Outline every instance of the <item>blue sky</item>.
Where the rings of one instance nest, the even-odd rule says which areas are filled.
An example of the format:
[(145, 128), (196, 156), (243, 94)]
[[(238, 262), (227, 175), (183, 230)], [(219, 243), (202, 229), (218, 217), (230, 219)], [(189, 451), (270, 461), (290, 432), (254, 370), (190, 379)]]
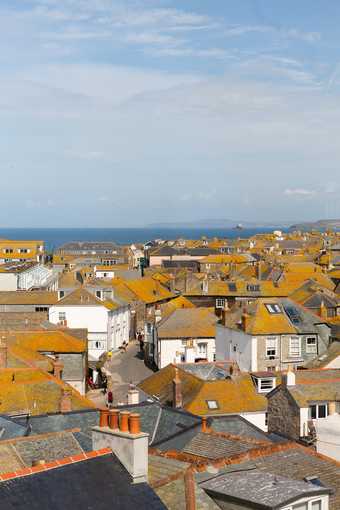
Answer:
[(0, 160), (2, 176), (1, 226), (137, 226), (155, 222), (196, 220), (200, 218), (233, 218), (237, 220), (308, 220), (340, 216), (339, 194), (340, 60), (338, 26), (340, 3), (336, 1), (297, 1), (274, 2), (250, 0), (235, 1), (95, 0), (2, 0), (0, 4)]

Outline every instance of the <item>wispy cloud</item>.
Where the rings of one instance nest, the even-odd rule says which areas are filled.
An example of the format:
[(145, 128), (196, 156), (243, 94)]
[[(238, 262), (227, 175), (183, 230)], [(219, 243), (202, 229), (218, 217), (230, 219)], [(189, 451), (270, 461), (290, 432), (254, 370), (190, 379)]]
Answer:
[(252, 33), (257, 34), (267, 34), (274, 35), (281, 38), (296, 39), (310, 43), (318, 41), (321, 39), (321, 34), (318, 32), (306, 32), (302, 30), (294, 28), (278, 28), (274, 26), (266, 25), (235, 25), (228, 28), (224, 31), (224, 36), (231, 37), (247, 35)]
[(315, 190), (311, 190), (303, 188), (287, 188), (284, 192), (285, 195), (289, 196), (293, 196), (305, 198), (311, 198), (317, 195), (317, 191)]

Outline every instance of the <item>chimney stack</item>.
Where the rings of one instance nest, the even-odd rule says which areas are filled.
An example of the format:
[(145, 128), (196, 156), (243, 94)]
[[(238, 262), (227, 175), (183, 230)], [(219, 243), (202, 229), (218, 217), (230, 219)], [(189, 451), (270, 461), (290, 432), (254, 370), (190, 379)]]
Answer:
[(53, 374), (56, 378), (61, 380), (62, 378), (62, 373), (64, 366), (64, 365), (60, 360), (58, 355), (56, 355), (55, 360), (51, 363), (53, 363)]
[(100, 412), (100, 424), (92, 429), (92, 433), (93, 449), (96, 450), (109, 447), (130, 474), (134, 483), (146, 482), (148, 475), (148, 434), (141, 432), (140, 415), (126, 411), (110, 410), (102, 409)]
[(7, 366), (7, 345), (6, 338), (4, 337), (2, 337), (0, 343), (0, 368), (6, 368)]
[(179, 376), (177, 366), (175, 369), (175, 376), (172, 383), (173, 385), (173, 407), (177, 409), (183, 407), (182, 388), (182, 384)]
[(127, 394), (127, 401), (128, 405), (135, 405), (139, 404), (139, 392), (134, 386), (130, 386), (130, 388)]
[(326, 319), (327, 319), (328, 314), (327, 311), (327, 307), (325, 305), (323, 300), (322, 299), (320, 306), (320, 317)]
[(244, 311), (242, 314), (242, 330), (246, 333), (249, 325), (249, 320), (250, 318), (248, 314)]
[(68, 388), (63, 388), (60, 403), (60, 413), (64, 413), (72, 411), (72, 390)]
[(289, 366), (287, 371), (286, 373), (282, 375), (282, 385), (289, 387), (291, 386), (295, 386), (296, 382), (296, 378), (295, 374), (291, 368), (291, 366)]
[(203, 433), (206, 433), (207, 431), (207, 420), (206, 416), (202, 416), (201, 419), (201, 428)]

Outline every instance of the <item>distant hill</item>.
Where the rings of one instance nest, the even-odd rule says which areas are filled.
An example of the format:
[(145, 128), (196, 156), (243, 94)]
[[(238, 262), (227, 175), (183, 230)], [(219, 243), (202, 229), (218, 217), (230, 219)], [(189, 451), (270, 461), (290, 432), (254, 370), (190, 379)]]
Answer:
[(315, 222), (312, 222), (298, 223), (290, 226), (290, 229), (295, 230), (326, 230), (331, 229), (336, 230), (340, 230), (340, 219), (331, 219), (329, 220), (319, 220)]
[(149, 228), (174, 228), (181, 229), (185, 228), (192, 229), (198, 228), (200, 229), (204, 228), (209, 229), (229, 229), (234, 228), (239, 225), (246, 229), (257, 228), (278, 228), (289, 227), (291, 223), (287, 221), (277, 222), (253, 222), (236, 220), (224, 219), (202, 219), (195, 221), (179, 222), (175, 222), (153, 223), (146, 226)]

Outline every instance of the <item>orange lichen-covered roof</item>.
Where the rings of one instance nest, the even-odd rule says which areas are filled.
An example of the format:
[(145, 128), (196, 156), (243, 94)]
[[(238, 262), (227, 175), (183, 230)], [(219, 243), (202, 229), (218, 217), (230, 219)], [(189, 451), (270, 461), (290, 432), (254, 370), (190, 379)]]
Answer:
[(144, 277), (137, 280), (129, 280), (123, 281), (128, 289), (135, 294), (136, 298), (137, 299), (144, 302), (148, 304), (154, 303), (160, 301), (164, 301), (175, 297), (173, 293), (160, 284), (160, 282), (155, 280), (151, 277)]
[(200, 264), (231, 264), (229, 263), (238, 264), (253, 262), (247, 254), (212, 254), (207, 256), (200, 260)]
[(37, 352), (71, 353), (81, 353), (86, 352), (87, 347), (85, 342), (68, 334), (62, 330), (55, 330), (53, 331), (45, 330), (43, 331), (35, 331), (27, 332), (17, 331), (9, 333), (6, 333), (6, 338), (10, 345), (11, 344), (15, 343), (23, 348), (30, 349)]
[[(250, 374), (246, 373), (241, 373), (230, 378), (218, 380), (203, 380), (189, 372), (185, 372), (185, 367), (181, 368), (181, 365), (177, 365), (178, 374), (181, 384), (181, 388), (184, 409), (194, 414), (201, 415), (213, 415), (234, 414), (246, 412), (257, 412), (264, 411), (267, 406), (267, 401), (265, 396), (257, 393)], [(157, 396), (162, 403), (172, 403), (173, 397), (172, 382), (175, 376), (175, 365), (171, 364), (139, 383), (139, 387), (147, 394)], [(218, 407), (214, 409), (209, 408), (208, 401), (216, 401)]]
[(216, 315), (207, 308), (181, 308), (174, 311), (158, 323), (157, 328), (158, 338), (214, 338), (216, 333), (216, 325), (217, 319)]
[(174, 312), (175, 310), (185, 308), (195, 308), (195, 305), (193, 303), (183, 296), (180, 296), (174, 299), (173, 299), (162, 305), (161, 306), (161, 314), (162, 318), (168, 316)]
[(30, 413), (31, 415), (35, 415), (59, 412), (62, 393), (65, 389), (71, 392), (71, 404), (72, 410), (78, 410), (92, 408), (94, 407), (91, 401), (81, 395), (73, 388), (43, 371), (36, 368), (7, 368), (5, 369), (0, 369), (0, 413), (13, 415)]
[(52, 305), (58, 302), (58, 293), (49, 291), (0, 291), (0, 305), (13, 304), (24, 305), (28, 304), (33, 305)]
[[(290, 333), (295, 334), (296, 330), (283, 312), (271, 314), (266, 307), (266, 300), (258, 300), (254, 315), (250, 316), (246, 328), (246, 333), (255, 335), (268, 334), (288, 334)], [(282, 308), (278, 300), (271, 299), (270, 304), (276, 304)]]

